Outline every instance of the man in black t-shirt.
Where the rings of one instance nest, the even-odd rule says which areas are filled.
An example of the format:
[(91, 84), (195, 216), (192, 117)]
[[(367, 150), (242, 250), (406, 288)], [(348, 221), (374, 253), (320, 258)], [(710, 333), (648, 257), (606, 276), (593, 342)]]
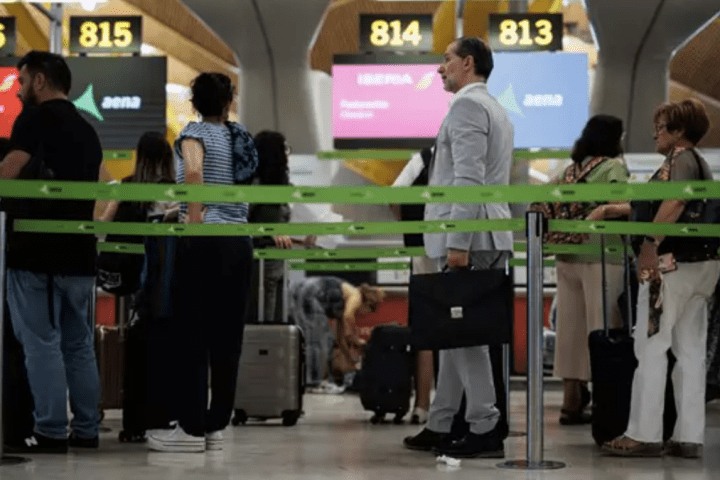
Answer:
[[(9, 238), (7, 261), (7, 295), (13, 329), (25, 352), (29, 380), (35, 404), (35, 434), (14, 450), (26, 452), (66, 452), (69, 446), (98, 447), (98, 425), (99, 379), (94, 354), (94, 326), (88, 314), (95, 273), (96, 239), (90, 235), (29, 234), (12, 232)], [(71, 83), (71, 73), (63, 57), (45, 52), (31, 52), (18, 62), (20, 89), (18, 94), (25, 108), (13, 127), (11, 152), (0, 163), (0, 179), (38, 178), (39, 171), (57, 180), (97, 182), (102, 158), (102, 151), (98, 135), (68, 99)], [(22, 201), (22, 213), (16, 212), (17, 217), (41, 219), (92, 220), (93, 201)], [(68, 442), (66, 403), (68, 389), (74, 417)]]

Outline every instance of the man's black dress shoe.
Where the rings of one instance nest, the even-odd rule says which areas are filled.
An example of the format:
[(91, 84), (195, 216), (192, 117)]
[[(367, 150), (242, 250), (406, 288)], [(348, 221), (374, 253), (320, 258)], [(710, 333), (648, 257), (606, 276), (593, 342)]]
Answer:
[(438, 455), (445, 455), (454, 458), (505, 458), (503, 441), (500, 438), (495, 430), (484, 434), (475, 434), (470, 432), (463, 438), (444, 446), (433, 448), (433, 452)]

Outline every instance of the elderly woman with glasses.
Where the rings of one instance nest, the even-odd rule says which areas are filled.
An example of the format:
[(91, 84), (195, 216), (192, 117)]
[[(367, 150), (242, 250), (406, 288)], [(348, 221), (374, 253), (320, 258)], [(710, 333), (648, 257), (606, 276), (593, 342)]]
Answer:
[[(696, 459), (702, 455), (705, 423), (705, 368), (708, 302), (713, 293), (720, 274), (717, 247), (712, 248), (706, 238), (676, 238), (659, 235), (643, 236), (638, 255), (638, 273), (641, 284), (638, 299), (638, 321), (635, 331), (635, 353), (639, 363), (634, 375), (629, 423), (625, 434), (603, 445), (603, 450), (613, 455), (624, 456), (660, 456), (664, 454)], [(704, 106), (696, 100), (686, 100), (679, 103), (667, 103), (660, 106), (654, 113), (656, 150), (667, 157), (650, 181), (713, 180), (708, 165), (694, 148), (709, 130), (709, 121)], [(678, 418), (671, 438), (666, 444), (662, 444), (664, 398), (668, 361), (666, 355), (670, 348), (677, 359), (672, 375)], [(655, 223), (688, 223), (688, 212), (695, 211), (698, 203), (681, 200), (665, 200), (649, 220)]]

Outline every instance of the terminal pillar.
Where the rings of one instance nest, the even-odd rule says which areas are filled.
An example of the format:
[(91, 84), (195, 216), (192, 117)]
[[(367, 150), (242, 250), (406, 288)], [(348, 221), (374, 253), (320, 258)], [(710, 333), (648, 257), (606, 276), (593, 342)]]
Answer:
[(626, 129), (626, 148), (628, 152), (642, 153), (654, 151), (654, 141), (652, 137), (652, 114), (656, 106), (669, 99), (669, 64), (675, 53), (720, 14), (720, 3), (712, 1), (699, 0), (586, 0), (587, 11), (599, 46), (599, 56), (591, 105), (592, 114), (604, 113), (618, 116), (624, 120)]
[(241, 2), (234, 0), (184, 0), (185, 4), (219, 36), (237, 55), (241, 71), (240, 104), (239, 116), (243, 124), (254, 134), (266, 129), (279, 131), (285, 135), (292, 147), (294, 153), (313, 154), (318, 151), (319, 143), (318, 129), (314, 112), (310, 79), (309, 52), (329, 4), (329, 0), (306, 0), (298, 1), (276, 0), (248, 0)]

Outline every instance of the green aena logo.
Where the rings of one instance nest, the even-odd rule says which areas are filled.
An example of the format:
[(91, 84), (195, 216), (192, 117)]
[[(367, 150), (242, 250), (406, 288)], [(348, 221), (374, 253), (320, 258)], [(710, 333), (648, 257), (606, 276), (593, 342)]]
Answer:
[(78, 110), (86, 112), (100, 121), (104, 121), (104, 117), (100, 110), (140, 110), (142, 107), (142, 99), (138, 96), (104, 96), (99, 109), (95, 100), (94, 89), (94, 85), (90, 84), (82, 95), (78, 99), (73, 102)]

